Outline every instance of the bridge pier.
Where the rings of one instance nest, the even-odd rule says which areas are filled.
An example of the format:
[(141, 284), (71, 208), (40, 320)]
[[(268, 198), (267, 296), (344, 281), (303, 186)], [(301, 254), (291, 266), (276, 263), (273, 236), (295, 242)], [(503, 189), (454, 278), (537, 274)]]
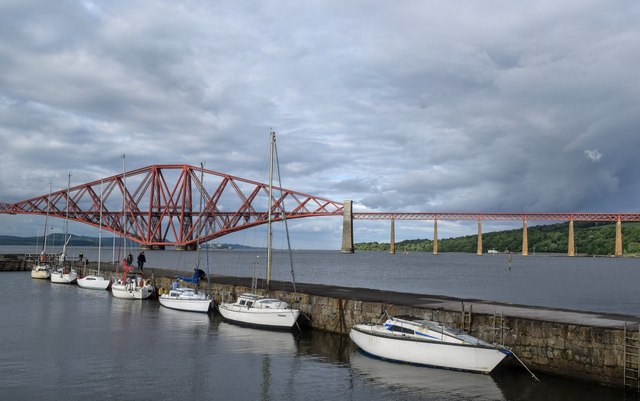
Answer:
[(434, 225), (433, 244), (433, 253), (434, 255), (438, 255), (438, 236), (437, 219), (434, 219)]
[(569, 228), (568, 249), (568, 256), (575, 256), (575, 252), (574, 233), (574, 224), (573, 220), (569, 220)]
[(480, 256), (483, 254), (482, 235), (482, 225), (481, 220), (478, 220), (478, 229), (477, 248), (477, 255)]
[(395, 220), (392, 216), (391, 220), (391, 224), (390, 241), (390, 249), (389, 253), (391, 254), (395, 254)]
[(353, 227), (352, 204), (352, 200), (345, 200), (343, 204), (343, 221), (342, 242), (341, 253), (354, 253)]
[(528, 256), (528, 241), (527, 226), (527, 222), (526, 218), (524, 219), (523, 220), (523, 227), (522, 248), (522, 256)]
[(620, 217), (618, 217), (616, 223), (616, 229), (615, 250), (615, 256), (622, 256), (623, 252), (622, 251), (622, 241), (621, 222)]

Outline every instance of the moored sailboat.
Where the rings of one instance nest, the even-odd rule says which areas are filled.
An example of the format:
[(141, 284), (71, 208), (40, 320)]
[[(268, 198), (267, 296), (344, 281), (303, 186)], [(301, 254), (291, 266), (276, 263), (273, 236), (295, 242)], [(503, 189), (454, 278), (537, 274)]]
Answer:
[(100, 202), (99, 225), (98, 257), (98, 263), (97, 271), (95, 274), (91, 274), (81, 277), (77, 278), (77, 283), (80, 287), (90, 289), (106, 290), (109, 286), (111, 282), (100, 274), (101, 262), (102, 231), (102, 217), (103, 207), (102, 200), (103, 196), (102, 189), (102, 183), (101, 181), (100, 192)]
[(62, 252), (57, 258), (57, 265), (51, 273), (50, 279), (52, 283), (67, 284), (74, 284), (77, 280), (77, 272), (72, 268), (71, 263), (67, 258), (66, 249), (67, 251), (67, 246), (71, 238), (68, 234), (68, 220), (70, 201), (70, 181), (71, 173), (68, 176), (68, 184), (66, 196), (65, 230), (64, 231), (64, 242)]
[[(245, 293), (238, 296), (236, 302), (221, 302), (218, 306), (218, 310), (225, 319), (231, 322), (260, 328), (283, 329), (290, 329), (296, 323), (301, 311), (293, 308), (286, 302), (282, 300), (256, 294), (254, 288), (254, 293)], [(266, 277), (267, 293), (270, 280), (272, 252), (272, 232), (271, 234), (273, 199), (273, 176), (274, 160), (276, 153), (275, 131), (270, 133), (270, 156), (268, 202), (267, 258)]]
[(46, 249), (48, 229), (48, 221), (50, 210), (50, 206), (51, 188), (52, 184), (50, 182), (49, 195), (47, 198), (47, 211), (45, 219), (43, 241), (43, 247), (40, 254), (34, 262), (31, 272), (31, 277), (37, 279), (49, 279), (51, 275), (51, 267), (49, 263), (48, 257), (46, 253)]
[(192, 288), (175, 286), (166, 293), (161, 294), (159, 297), (159, 301), (162, 306), (173, 309), (185, 311), (206, 313), (211, 309), (212, 301), (207, 295)]
[[(140, 300), (149, 298), (156, 288), (139, 272), (133, 272), (134, 268), (130, 264), (127, 258), (122, 261), (123, 272), (122, 276), (112, 283), (111, 290), (114, 297), (122, 299)], [(125, 154), (123, 154), (122, 189), (123, 196), (122, 201), (122, 230), (120, 234), (124, 244), (124, 253), (126, 256), (126, 237), (124, 234), (126, 230), (126, 180), (125, 170), (124, 166)]]
[(383, 324), (358, 324), (353, 326), (350, 332), (350, 339), (365, 352), (376, 357), (393, 361), (480, 373), (489, 373), (508, 355), (513, 354), (509, 350), (501, 346), (489, 343), (467, 334), (431, 321), (423, 320), (410, 320), (389, 316)]
[(156, 288), (151, 284), (150, 280), (146, 279), (141, 273), (133, 271), (133, 267), (127, 264), (126, 260), (122, 260), (123, 272), (121, 277), (111, 284), (111, 290), (114, 297), (123, 299), (140, 300), (149, 298)]
[[(200, 281), (202, 270), (200, 270), (200, 242), (196, 240), (196, 266), (192, 277), (178, 277), (168, 292), (160, 294), (159, 301), (162, 306), (173, 309), (192, 312), (202, 312), (207, 313), (210, 309), (212, 304), (212, 300), (208, 295), (197, 289)], [(197, 234), (199, 237), (202, 225), (204, 188), (201, 193), (200, 202), (200, 213), (198, 217)], [(184, 287), (179, 286), (178, 280), (195, 284), (196, 288)], [(201, 162), (201, 170), (200, 179), (203, 189), (204, 185), (203, 179), (204, 175), (204, 166)], [(209, 277), (207, 273), (207, 281)]]

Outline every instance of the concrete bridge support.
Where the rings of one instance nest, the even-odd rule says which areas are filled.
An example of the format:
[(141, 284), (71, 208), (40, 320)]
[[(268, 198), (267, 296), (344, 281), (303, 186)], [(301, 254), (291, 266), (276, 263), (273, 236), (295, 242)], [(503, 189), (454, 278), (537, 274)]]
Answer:
[(437, 219), (435, 219), (434, 221), (434, 225), (433, 244), (433, 253), (434, 255), (438, 255), (438, 234), (437, 223)]
[(395, 220), (393, 217), (391, 220), (390, 245), (390, 254), (395, 254)]
[(482, 237), (482, 225), (481, 220), (478, 220), (478, 229), (477, 248), (477, 255), (480, 256), (483, 254)]
[(343, 223), (342, 244), (341, 253), (354, 253), (353, 227), (352, 204), (352, 200), (345, 200), (343, 210)]
[(573, 220), (569, 220), (569, 228), (568, 249), (568, 256), (575, 256), (575, 252), (574, 233), (574, 224)]
[(623, 253), (622, 248), (622, 240), (621, 225), (621, 221), (619, 217), (618, 218), (616, 222), (616, 229), (615, 250), (615, 256), (622, 256)]
[(522, 248), (522, 256), (528, 256), (528, 243), (527, 224), (527, 220), (523, 218), (523, 227)]

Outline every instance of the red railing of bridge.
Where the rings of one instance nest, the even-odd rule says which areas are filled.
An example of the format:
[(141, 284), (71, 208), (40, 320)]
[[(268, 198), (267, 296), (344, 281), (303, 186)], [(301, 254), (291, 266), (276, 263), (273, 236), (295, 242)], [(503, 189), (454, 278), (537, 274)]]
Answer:
[[(65, 218), (68, 203), (69, 220), (100, 227), (100, 210), (102, 204), (102, 228), (149, 247), (179, 246), (192, 247), (199, 242), (205, 242), (233, 232), (266, 223), (268, 215), (268, 184), (261, 183), (205, 169), (203, 180), (199, 177), (201, 168), (188, 165), (154, 165), (72, 187), (11, 204), (0, 202), (0, 214), (29, 214), (46, 215), (48, 210), (51, 217)], [(275, 187), (273, 193), (272, 220), (290, 219), (317, 216), (342, 216), (343, 205), (337, 202), (291, 190)], [(202, 211), (198, 208), (201, 198), (203, 203)]]

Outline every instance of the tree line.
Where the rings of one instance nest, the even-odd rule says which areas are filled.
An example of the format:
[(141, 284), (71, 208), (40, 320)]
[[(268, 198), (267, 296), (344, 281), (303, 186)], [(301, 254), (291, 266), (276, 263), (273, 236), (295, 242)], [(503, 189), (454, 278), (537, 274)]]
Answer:
[[(615, 223), (589, 222), (574, 222), (574, 244), (576, 253), (591, 255), (613, 255), (615, 251)], [(534, 252), (549, 253), (568, 253), (568, 223), (557, 223), (559, 224), (541, 225), (528, 227), (528, 250), (530, 254)], [(522, 229), (482, 233), (483, 254), (493, 250), (500, 252), (515, 252), (520, 253), (522, 249)], [(438, 239), (438, 252), (462, 252), (475, 253), (477, 249), (477, 235), (470, 235), (461, 237), (442, 239)], [(623, 255), (636, 255), (640, 253), (640, 223), (624, 223), (622, 225)], [(416, 239), (396, 242), (396, 252), (433, 252), (433, 241), (428, 239)], [(355, 250), (389, 251), (390, 243), (367, 242), (354, 244)]]

